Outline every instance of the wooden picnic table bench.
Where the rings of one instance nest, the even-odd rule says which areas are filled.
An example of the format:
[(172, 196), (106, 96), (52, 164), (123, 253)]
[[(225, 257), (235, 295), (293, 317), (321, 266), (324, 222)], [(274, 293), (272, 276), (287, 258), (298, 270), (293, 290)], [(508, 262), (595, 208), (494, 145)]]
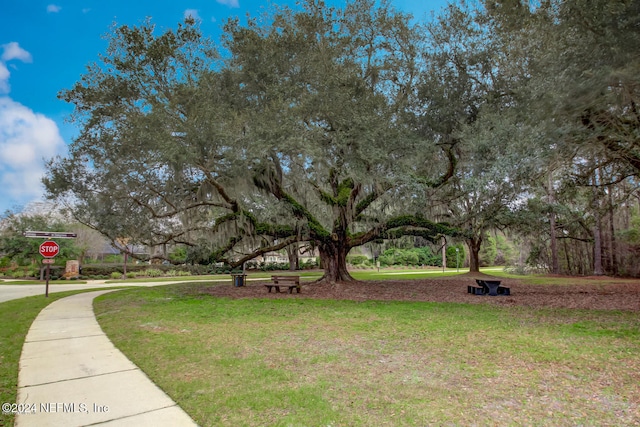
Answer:
[(280, 286), (288, 288), (289, 293), (292, 294), (295, 288), (299, 294), (301, 289), (300, 282), (300, 276), (281, 276), (275, 275), (271, 277), (272, 283), (263, 285), (268, 288), (268, 292), (271, 293), (271, 289), (275, 287), (275, 292), (280, 292)]

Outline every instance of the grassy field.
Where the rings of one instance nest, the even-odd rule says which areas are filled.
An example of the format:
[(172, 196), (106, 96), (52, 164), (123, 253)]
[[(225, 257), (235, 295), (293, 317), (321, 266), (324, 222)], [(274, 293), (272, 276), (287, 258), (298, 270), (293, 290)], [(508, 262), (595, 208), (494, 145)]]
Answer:
[(215, 298), (201, 294), (202, 283), (127, 290), (98, 297), (95, 304), (99, 322), (117, 346), (139, 366), (202, 426), (359, 426), (492, 425), (565, 426), (640, 425), (640, 320), (637, 313), (577, 310), (540, 310), (518, 307), (500, 308), (478, 305), (413, 302), (361, 302), (301, 299), (274, 299), (236, 300)]
[(579, 276), (559, 276), (537, 275), (522, 276), (495, 271), (490, 273), (496, 276), (516, 279), (525, 283), (535, 285), (566, 286), (564, 285), (587, 285), (619, 283), (624, 282), (640, 283), (638, 279), (603, 276), (589, 276), (585, 277)]

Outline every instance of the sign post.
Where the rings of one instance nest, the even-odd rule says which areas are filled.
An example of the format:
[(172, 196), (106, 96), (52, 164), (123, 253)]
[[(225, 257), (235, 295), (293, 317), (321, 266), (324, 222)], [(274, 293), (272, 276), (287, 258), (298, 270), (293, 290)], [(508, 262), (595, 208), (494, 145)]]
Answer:
[(53, 259), (59, 252), (59, 246), (56, 242), (51, 240), (47, 240), (39, 246), (39, 252), (45, 259), (41, 262), (46, 263), (47, 267), (46, 272), (46, 283), (45, 296), (48, 297), (49, 290), (50, 270), (50, 266), (53, 261)]
[[(46, 278), (46, 287), (45, 296), (48, 297), (49, 282), (50, 274), (50, 265), (54, 263), (53, 259), (59, 252), (59, 245), (55, 242), (51, 240), (47, 240), (40, 245), (39, 252), (44, 258), (42, 263), (47, 265)], [(77, 237), (77, 233), (61, 232), (35, 231), (27, 231), (23, 233), (24, 237), (33, 238), (43, 238), (50, 239), (55, 238), (72, 239)]]

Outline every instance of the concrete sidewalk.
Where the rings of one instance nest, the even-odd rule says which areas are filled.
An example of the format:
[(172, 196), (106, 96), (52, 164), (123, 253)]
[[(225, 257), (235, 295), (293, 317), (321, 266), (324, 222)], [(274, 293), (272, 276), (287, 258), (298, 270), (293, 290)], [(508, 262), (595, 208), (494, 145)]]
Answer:
[(103, 290), (71, 296), (54, 302), (42, 310), (31, 326), (24, 344), (20, 361), (18, 403), (25, 413), (16, 415), (15, 425), (19, 427), (72, 426), (102, 425), (107, 426), (195, 426), (194, 421), (113, 345), (103, 332), (95, 319), (92, 302), (95, 297), (114, 290)]

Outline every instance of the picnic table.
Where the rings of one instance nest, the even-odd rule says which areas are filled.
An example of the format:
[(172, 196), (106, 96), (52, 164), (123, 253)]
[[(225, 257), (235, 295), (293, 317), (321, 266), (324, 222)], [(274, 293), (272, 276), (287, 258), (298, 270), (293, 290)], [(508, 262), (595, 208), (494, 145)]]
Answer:
[(500, 286), (501, 281), (493, 280), (484, 280), (476, 279), (477, 286), (468, 286), (468, 293), (471, 293), (475, 295), (483, 295), (487, 294), (491, 296), (505, 295), (506, 296), (510, 295), (510, 287)]
[(290, 294), (292, 293), (295, 288), (299, 294), (301, 289), (300, 282), (300, 276), (281, 276), (275, 275), (271, 277), (272, 283), (263, 285), (268, 288), (268, 293), (271, 293), (271, 289), (275, 287), (275, 292), (280, 293), (280, 286), (287, 288)]

